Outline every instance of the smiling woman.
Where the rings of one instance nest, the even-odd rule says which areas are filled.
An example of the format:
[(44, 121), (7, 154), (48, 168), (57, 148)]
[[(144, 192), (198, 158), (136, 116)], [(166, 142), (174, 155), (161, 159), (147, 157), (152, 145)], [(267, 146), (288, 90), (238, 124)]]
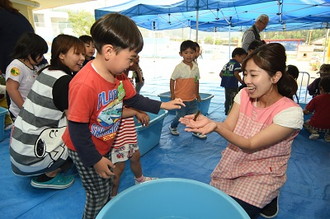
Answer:
[(211, 175), (211, 185), (223, 191), (234, 198), (246, 211), (251, 218), (257, 218), (260, 214), (268, 218), (276, 216), (278, 212), (278, 198), (279, 192), (286, 180), (286, 170), (291, 151), (291, 144), (301, 128), (303, 123), (302, 108), (290, 99), (296, 90), (296, 86), (288, 86), (291, 82), (296, 83), (293, 78), (286, 75), (286, 58), (284, 46), (274, 43), (259, 47), (244, 60), (242, 68), (244, 72), (247, 88), (243, 88), (235, 97), (233, 108), (224, 122), (217, 122), (200, 115), (195, 122), (193, 114), (180, 119), (181, 122), (187, 126), (186, 130), (192, 132), (198, 132), (205, 134), (215, 131), (229, 142), (227, 148), (223, 151), (221, 159)]
[(26, 99), (22, 108), (15, 121), (14, 128), (12, 132), (10, 147), (10, 153), (12, 165), (12, 169), (15, 174), (25, 176), (39, 176), (31, 178), (31, 185), (36, 188), (64, 189), (72, 185), (75, 179), (71, 176), (63, 176), (60, 172), (64, 171), (72, 164), (68, 156), (68, 150), (64, 145), (62, 139), (62, 135), (66, 126), (66, 111), (68, 108), (68, 91), (69, 83), (72, 78), (72, 71), (78, 71), (84, 60), (84, 45), (78, 38), (63, 34), (56, 37), (52, 44), (50, 65), (42, 69), (31, 89), (31, 91)]

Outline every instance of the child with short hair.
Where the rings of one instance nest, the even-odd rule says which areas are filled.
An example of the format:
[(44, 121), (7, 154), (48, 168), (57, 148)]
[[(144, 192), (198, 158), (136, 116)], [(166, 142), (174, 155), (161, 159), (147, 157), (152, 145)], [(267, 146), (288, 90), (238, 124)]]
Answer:
[(308, 139), (318, 139), (320, 136), (319, 132), (324, 132), (325, 134), (324, 138), (326, 142), (330, 142), (330, 76), (320, 78), (319, 84), (320, 94), (313, 98), (307, 105), (304, 110), (304, 114), (312, 114), (311, 118), (304, 123), (304, 128), (311, 133)]
[(143, 72), (139, 64), (140, 58), (138, 55), (134, 61), (133, 65), (127, 70), (133, 71), (132, 80), (134, 80), (136, 92), (139, 93), (140, 93), (141, 88), (144, 86), (145, 80), (143, 74)]
[(25, 33), (20, 37), (15, 46), (12, 56), (15, 59), (7, 66), (6, 73), (6, 88), (11, 101), (10, 102), (9, 110), (13, 118), (16, 118), (38, 74), (38, 70), (40, 70), (37, 65), (44, 60), (44, 55), (48, 50), (48, 46), (46, 42), (43, 38), (36, 34), (31, 32), (32, 33)]
[[(200, 77), (199, 70), (198, 66), (195, 61), (196, 57), (196, 43), (190, 40), (186, 40), (181, 43), (180, 50), (179, 54), (183, 59), (175, 68), (171, 76), (170, 83), (170, 87), (171, 99), (181, 98), (186, 106), (176, 111), (176, 115), (169, 127), (170, 133), (175, 136), (179, 135), (177, 128), (179, 124), (179, 119), (184, 116), (198, 111), (198, 101), (202, 101), (199, 94), (199, 81)], [(206, 139), (207, 135), (202, 135), (199, 133), (192, 133), (192, 135), (201, 139)]]
[(92, 37), (88, 35), (83, 35), (78, 38), (82, 41), (83, 41), (83, 42), (85, 46), (85, 60), (83, 64), (84, 65), (91, 60), (92, 60), (96, 57), (94, 57), (95, 52), (95, 48)]
[(308, 93), (314, 97), (320, 94), (319, 81), (320, 83), (321, 78), (325, 77), (326, 76), (330, 76), (330, 64), (322, 64), (318, 73), (320, 74), (320, 77), (315, 79), (312, 83), (307, 86), (307, 90), (310, 92)]
[[(299, 69), (294, 65), (287, 65), (287, 73), (290, 75), (297, 81), (297, 80), (299, 76)], [(296, 92), (295, 94), (296, 101), (299, 105), (299, 98)]]
[(225, 115), (229, 115), (228, 114), (233, 104), (233, 100), (234, 98), (238, 92), (238, 82), (242, 83), (240, 84), (244, 84), (244, 83), (239, 74), (241, 71), (241, 64), (245, 58), (247, 54), (247, 52), (242, 48), (235, 48), (232, 53), (232, 59), (226, 64), (224, 66), (219, 75), (221, 78), (221, 87), (224, 87), (225, 91)]
[(202, 55), (202, 52), (200, 46), (197, 42), (195, 42), (196, 48), (195, 62), (197, 63), (197, 59)]
[(132, 65), (134, 60), (143, 47), (143, 39), (141, 34), (135, 23), (129, 17), (116, 13), (109, 13), (98, 20), (91, 26), (91, 33), (97, 52), (95, 59), (87, 63), (70, 82), (69, 97), (68, 126), (62, 138), (69, 149), (69, 154), (77, 168), (86, 192), (86, 200), (83, 218), (95, 218), (104, 205), (111, 199), (111, 192), (113, 172), (114, 166), (110, 159), (110, 152), (122, 117), (126, 117), (135, 116), (131, 112), (126, 110), (123, 105), (145, 111), (156, 113), (161, 109), (177, 109), (184, 105), (180, 99), (164, 103), (144, 97), (136, 93), (132, 84), (125, 74), (121, 74)]

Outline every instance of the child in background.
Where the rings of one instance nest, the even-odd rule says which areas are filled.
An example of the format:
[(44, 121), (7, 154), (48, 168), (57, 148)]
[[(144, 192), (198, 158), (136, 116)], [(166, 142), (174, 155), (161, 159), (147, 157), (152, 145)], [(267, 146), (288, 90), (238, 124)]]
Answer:
[(83, 35), (78, 38), (84, 43), (85, 47), (85, 60), (83, 64), (84, 65), (91, 60), (92, 60), (96, 57), (94, 57), (95, 52), (95, 48), (92, 37), (87, 35)]
[(288, 65), (287, 68), (287, 73), (292, 76), (295, 80), (297, 80), (299, 76), (299, 69), (294, 65)]
[(322, 78), (326, 76), (330, 76), (330, 64), (322, 64), (318, 73), (320, 74), (320, 77), (316, 79), (310, 84), (307, 87), (308, 90), (310, 95), (312, 95), (314, 97), (320, 94), (319, 83), (321, 79)]
[(325, 134), (324, 138), (326, 142), (330, 142), (330, 76), (326, 77), (322, 77), (319, 83), (320, 94), (313, 98), (307, 105), (304, 110), (304, 114), (313, 114), (310, 119), (304, 123), (304, 128), (310, 132), (311, 134), (308, 139), (318, 139), (320, 136), (319, 132), (324, 132)]
[(182, 100), (178, 99), (165, 103), (147, 98), (137, 94), (131, 82), (123, 72), (131, 66), (143, 46), (143, 39), (141, 34), (135, 23), (129, 18), (123, 15), (116, 13), (109, 13), (98, 20), (91, 26), (91, 33), (97, 52), (95, 59), (87, 63), (72, 80), (70, 83), (69, 95), (68, 126), (63, 136), (64, 142), (69, 149), (69, 155), (75, 164), (81, 178), (83, 186), (86, 192), (86, 200), (83, 218), (95, 218), (104, 205), (111, 199), (111, 192), (113, 172), (114, 166), (110, 159), (110, 152), (122, 117), (136, 116), (122, 106), (123, 105), (145, 111), (149, 111), (157, 114), (160, 108), (167, 109), (177, 109), (184, 105)]
[[(116, 196), (118, 192), (120, 177), (125, 167), (125, 161), (130, 160), (130, 167), (134, 175), (135, 179), (135, 184), (139, 184), (148, 181), (153, 180), (158, 178), (149, 177), (143, 176), (140, 160), (140, 153), (138, 145), (136, 128), (135, 127), (134, 117), (130, 117), (128, 118), (122, 118), (116, 137), (114, 141), (113, 146), (111, 153), (111, 160), (115, 167), (113, 171), (115, 175), (114, 175), (112, 191), (111, 197)], [(150, 118), (146, 113), (141, 111), (135, 110), (136, 117), (139, 122), (144, 126), (148, 126)], [(129, 108), (125, 110), (133, 110), (135, 109)]]
[(196, 51), (195, 60), (194, 60), (197, 64), (197, 60), (199, 57), (199, 55), (200, 57), (202, 53), (201, 50), (200, 45), (196, 42), (195, 41), (196, 47)]
[(247, 87), (242, 89), (236, 96), (234, 104), (228, 116), (224, 122), (213, 121), (202, 115), (198, 116), (196, 122), (193, 115), (188, 115), (179, 121), (187, 126), (186, 131), (205, 134), (215, 131), (229, 142), (228, 146), (222, 153), (221, 159), (211, 175), (211, 185), (230, 195), (242, 206), (252, 219), (256, 218), (260, 215), (269, 218), (276, 217), (278, 210), (278, 197), (280, 189), (286, 181), (286, 171), (293, 141), (298, 134), (303, 124), (303, 113), (301, 107), (291, 99), (297, 89), (297, 85), (293, 78), (286, 73), (286, 56), (285, 49), (281, 44), (271, 43), (258, 48), (245, 59), (242, 66)]
[[(299, 69), (294, 65), (288, 65), (287, 68), (287, 73), (290, 75), (297, 81), (299, 74)], [(296, 92), (294, 96), (296, 97), (296, 100), (299, 105), (299, 98)]]
[(17, 117), (28, 94), (38, 74), (37, 73), (39, 69), (37, 65), (44, 60), (44, 55), (48, 50), (48, 46), (45, 40), (41, 37), (33, 33), (24, 33), (19, 39), (16, 44), (12, 56), (14, 59), (8, 66), (6, 70), (6, 87), (8, 94), (10, 98), (10, 103), (9, 110), (13, 118)]
[[(199, 93), (199, 81), (200, 77), (199, 70), (198, 66), (195, 61), (196, 57), (196, 43), (190, 40), (186, 40), (181, 43), (179, 55), (184, 59), (175, 67), (170, 80), (170, 85), (171, 99), (179, 98), (183, 100), (186, 106), (176, 111), (176, 116), (169, 127), (170, 133), (175, 136), (179, 135), (177, 128), (179, 124), (179, 119), (184, 116), (198, 111), (198, 103), (201, 99)], [(202, 135), (199, 133), (193, 133), (193, 136), (197, 137), (201, 139), (206, 139), (207, 135)]]
[(261, 46), (265, 44), (265, 41), (253, 40), (255, 41), (252, 41), (248, 47), (247, 54), (251, 54), (254, 50)]
[(137, 56), (132, 66), (130, 66), (128, 70), (134, 71), (133, 72), (132, 79), (134, 80), (135, 84), (135, 88), (137, 93), (140, 93), (140, 91), (144, 84), (144, 81), (143, 72), (140, 66), (139, 65), (139, 56)]
[(31, 185), (36, 188), (64, 189), (70, 186), (74, 181), (74, 176), (66, 176), (61, 173), (68, 169), (72, 163), (68, 156), (68, 150), (63, 143), (62, 139), (62, 135), (67, 124), (66, 116), (66, 112), (68, 108), (68, 95), (69, 83), (72, 78), (72, 72), (79, 71), (84, 60), (84, 44), (77, 38), (72, 36), (61, 34), (54, 38), (52, 44), (50, 65), (41, 70), (26, 99), (15, 121), (10, 143), (10, 152), (12, 169), (15, 174), (23, 176), (36, 176), (31, 179)]
[(247, 54), (247, 52), (242, 48), (235, 48), (232, 53), (232, 59), (224, 66), (219, 75), (221, 78), (221, 87), (224, 87), (225, 91), (225, 115), (229, 115), (228, 114), (232, 106), (234, 97), (235, 97), (238, 92), (238, 82), (242, 83), (240, 84), (244, 84), (244, 83), (239, 74), (241, 71), (241, 64), (245, 58)]

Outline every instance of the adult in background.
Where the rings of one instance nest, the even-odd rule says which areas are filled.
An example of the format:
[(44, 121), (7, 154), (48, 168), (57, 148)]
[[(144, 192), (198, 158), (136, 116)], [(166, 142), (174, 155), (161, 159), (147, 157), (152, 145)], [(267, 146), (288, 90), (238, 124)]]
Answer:
[(0, 26), (0, 46), (1, 50), (0, 57), (0, 69), (1, 73), (5, 73), (6, 68), (11, 61), (11, 54), (16, 43), (16, 42), (21, 35), (26, 32), (35, 32), (32, 26), (29, 22), (18, 10), (14, 8), (9, 0), (0, 0), (0, 21), (1, 19)]
[(248, 53), (248, 48), (252, 41), (256, 40), (261, 41), (260, 34), (266, 27), (267, 26), (269, 21), (269, 17), (267, 15), (263, 14), (256, 19), (256, 20), (254, 24), (250, 28), (245, 31), (242, 37), (242, 48), (246, 50)]

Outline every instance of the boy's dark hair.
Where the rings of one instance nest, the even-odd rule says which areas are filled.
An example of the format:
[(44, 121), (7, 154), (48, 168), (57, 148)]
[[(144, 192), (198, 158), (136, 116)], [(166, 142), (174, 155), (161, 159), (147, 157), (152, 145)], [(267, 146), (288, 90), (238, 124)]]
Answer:
[(196, 51), (196, 42), (194, 42), (190, 40), (186, 40), (182, 42), (180, 46), (180, 52), (186, 51), (185, 50), (190, 48), (191, 49), (195, 51)]
[(321, 78), (319, 83), (319, 87), (322, 88), (325, 93), (330, 93), (330, 76), (326, 76), (322, 78)]
[(235, 48), (232, 53), (232, 58), (233, 58), (237, 55), (243, 55), (248, 53), (242, 48), (238, 48), (240, 47), (236, 48)]
[(252, 51), (265, 44), (265, 41), (255, 40), (253, 40), (250, 44), (247, 49), (248, 51), (252, 50)]
[(141, 33), (135, 23), (128, 17), (124, 15), (117, 13), (110, 13), (97, 20), (91, 27), (91, 35), (93, 39), (96, 50), (100, 53), (103, 46), (107, 44), (111, 44), (118, 51), (124, 49), (135, 50), (137, 54), (142, 50), (143, 46), (143, 38)]
[(299, 75), (299, 71), (297, 67), (294, 65), (288, 65), (287, 68), (287, 73), (292, 76), (295, 80), (297, 79)]
[(36, 59), (44, 54), (48, 52), (48, 46), (46, 42), (43, 38), (36, 34), (31, 32), (29, 32), (22, 34), (22, 36), (17, 41), (12, 54), (12, 58), (15, 59), (26, 59), (30, 56), (32, 60), (36, 62)]
[(93, 42), (93, 40), (91, 36), (87, 35), (83, 35), (78, 38), (85, 43), (90, 44), (88, 43)]

